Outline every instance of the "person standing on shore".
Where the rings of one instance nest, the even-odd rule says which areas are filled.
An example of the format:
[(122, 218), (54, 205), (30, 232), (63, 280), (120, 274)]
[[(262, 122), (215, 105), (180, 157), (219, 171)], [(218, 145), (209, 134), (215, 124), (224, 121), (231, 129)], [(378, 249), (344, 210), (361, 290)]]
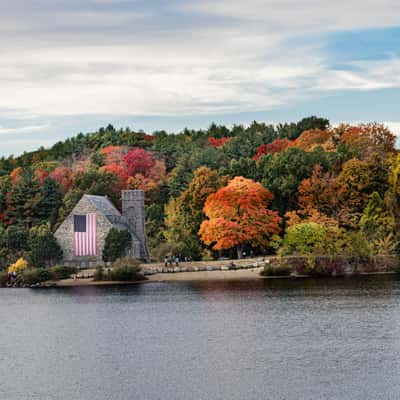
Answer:
[(162, 272), (167, 272), (168, 268), (168, 264), (169, 260), (167, 254), (164, 259), (164, 271)]

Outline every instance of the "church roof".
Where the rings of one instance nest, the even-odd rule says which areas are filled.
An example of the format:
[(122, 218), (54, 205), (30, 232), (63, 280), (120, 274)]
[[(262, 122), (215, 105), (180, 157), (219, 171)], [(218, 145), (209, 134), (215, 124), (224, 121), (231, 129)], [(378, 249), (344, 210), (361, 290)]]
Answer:
[(119, 217), (122, 215), (120, 213), (108, 198), (104, 196), (92, 195), (83, 195), (86, 197), (92, 202), (96, 208), (106, 216), (110, 216)]
[(83, 195), (88, 198), (91, 203), (95, 206), (97, 210), (103, 214), (116, 229), (121, 230), (128, 229), (132, 236), (133, 240), (138, 240), (135, 233), (129, 227), (124, 221), (124, 219), (121, 214), (118, 210), (113, 204), (106, 196), (90, 195)]

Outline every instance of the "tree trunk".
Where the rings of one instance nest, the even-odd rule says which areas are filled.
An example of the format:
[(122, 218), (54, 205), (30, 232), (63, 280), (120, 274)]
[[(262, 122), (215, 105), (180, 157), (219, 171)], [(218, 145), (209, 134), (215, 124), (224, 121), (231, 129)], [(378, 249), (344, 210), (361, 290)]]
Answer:
[(239, 246), (238, 244), (236, 248), (237, 250), (237, 258), (240, 259), (242, 258), (242, 250), (243, 248), (241, 244)]

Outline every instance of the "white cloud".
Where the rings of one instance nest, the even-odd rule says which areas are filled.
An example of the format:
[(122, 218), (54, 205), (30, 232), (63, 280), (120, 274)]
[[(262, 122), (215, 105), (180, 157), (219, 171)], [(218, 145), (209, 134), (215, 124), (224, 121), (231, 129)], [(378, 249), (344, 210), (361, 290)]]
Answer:
[(9, 134), (16, 135), (21, 134), (32, 133), (37, 132), (49, 127), (49, 124), (45, 124), (41, 125), (32, 125), (17, 127), (4, 127), (0, 126), (0, 135), (11, 135)]
[(0, 60), (0, 109), (9, 109), (29, 115), (79, 115), (84, 114), (173, 115), (266, 110), (323, 91), (357, 89), (400, 88), (400, 62), (396, 59), (385, 62), (354, 64), (350, 70), (331, 69), (320, 47), (321, 34), (333, 30), (389, 26), (400, 23), (400, 3), (393, 0), (339, 0), (332, 2), (317, 0), (250, 0), (246, 2), (235, 0), (170, 2), (170, 20), (150, 2), (143, 8), (131, 2), (123, 2), (129, 9), (113, 7), (114, 2), (109, 0), (56, 2), (43, 0), (40, 10), (30, 5), (21, 18), (17, 5), (0, 8), (0, 20), (2, 56)]

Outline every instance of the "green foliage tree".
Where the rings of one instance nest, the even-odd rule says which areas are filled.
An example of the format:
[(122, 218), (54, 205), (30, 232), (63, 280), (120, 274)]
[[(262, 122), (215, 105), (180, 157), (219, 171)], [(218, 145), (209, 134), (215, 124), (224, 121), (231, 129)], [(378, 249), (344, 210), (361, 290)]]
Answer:
[(364, 210), (360, 220), (360, 227), (365, 236), (370, 240), (383, 239), (393, 231), (393, 224), (394, 226), (393, 218), (386, 206), (385, 202), (377, 192), (373, 192), (367, 205)]
[(302, 180), (311, 176), (315, 165), (319, 164), (323, 169), (327, 169), (329, 165), (329, 161), (326, 153), (319, 148), (311, 152), (307, 152), (297, 148), (290, 148), (286, 151), (275, 155), (263, 155), (258, 162), (258, 175), (261, 182), (264, 186), (269, 188), (274, 195), (273, 208), (278, 209), (282, 216), (289, 210), (293, 210), (297, 208), (297, 191)]
[(37, 267), (45, 267), (49, 266), (54, 265), (61, 260), (62, 256), (62, 250), (59, 245), (56, 239), (50, 230), (48, 226), (43, 226), (39, 227), (31, 228), (29, 236), (30, 260), (30, 265)]
[(33, 173), (30, 169), (24, 169), (20, 178), (17, 182), (13, 184), (7, 195), (7, 210), (8, 218), (11, 224), (21, 224), (27, 227), (30, 227), (39, 222), (40, 218), (38, 206), (42, 199), (42, 194), (41, 189)]
[(111, 228), (107, 235), (105, 240), (105, 244), (103, 250), (103, 260), (107, 262), (110, 261), (114, 261), (126, 255), (126, 251), (132, 240), (130, 232), (127, 230), (119, 230), (115, 228)]
[(63, 201), (63, 197), (61, 189), (59, 185), (55, 181), (50, 178), (46, 178), (42, 190), (42, 195), (40, 200), (38, 204), (38, 215), (41, 221), (49, 221), (52, 227), (56, 223), (60, 207), (62, 206)]

